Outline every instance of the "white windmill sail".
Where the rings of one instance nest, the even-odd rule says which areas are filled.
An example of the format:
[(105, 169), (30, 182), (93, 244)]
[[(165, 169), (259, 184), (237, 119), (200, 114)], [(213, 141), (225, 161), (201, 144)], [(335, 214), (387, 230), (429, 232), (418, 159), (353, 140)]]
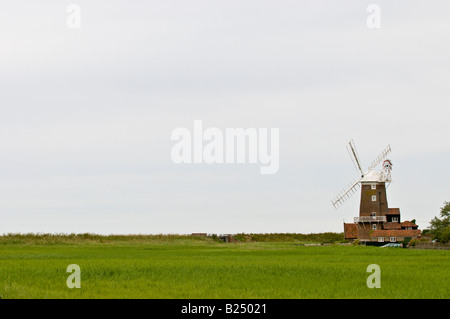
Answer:
[(360, 188), (360, 182), (362, 178), (355, 180), (354, 182), (349, 184), (346, 188), (344, 188), (342, 192), (338, 194), (334, 200), (332, 200), (332, 205), (336, 208), (340, 207), (344, 202)]
[(384, 160), (391, 151), (391, 148), (389, 144), (381, 153), (372, 163), (369, 167), (368, 170), (369, 171), (373, 169), (383, 160)]

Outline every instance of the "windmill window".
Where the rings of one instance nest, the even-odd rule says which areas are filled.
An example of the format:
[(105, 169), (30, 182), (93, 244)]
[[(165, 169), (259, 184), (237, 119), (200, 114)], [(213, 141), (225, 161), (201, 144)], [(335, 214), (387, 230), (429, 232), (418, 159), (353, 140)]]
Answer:
[(372, 201), (376, 201), (376, 195), (372, 195)]
[(398, 222), (398, 217), (392, 217), (392, 222)]
[(376, 190), (376, 185), (374, 184), (372, 184), (371, 187), (372, 190)]
[(377, 230), (377, 225), (375, 224), (373, 224), (372, 227), (373, 230)]

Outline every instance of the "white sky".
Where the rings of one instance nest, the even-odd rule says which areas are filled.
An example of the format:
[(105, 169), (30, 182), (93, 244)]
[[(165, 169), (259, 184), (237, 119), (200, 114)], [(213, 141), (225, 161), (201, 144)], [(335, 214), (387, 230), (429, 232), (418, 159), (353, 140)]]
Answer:
[[(345, 149), (346, 142), (354, 138), (365, 168), (389, 143), (392, 147), (393, 181), (388, 190), (389, 207), (400, 207), (403, 219), (415, 219), (423, 230), (445, 201), (450, 199), (450, 132), (450, 3), (446, 1), (266, 1), (197, 1), (9, 1), (1, 2), (0, 22), (0, 233), (19, 232), (167, 233), (310, 232), (343, 231), (342, 221), (351, 222), (359, 209), (359, 192), (337, 211), (329, 202), (346, 184), (358, 176)], [(202, 119), (204, 127), (231, 128), (280, 128), (280, 168), (276, 175), (259, 175), (259, 164), (175, 164), (170, 160), (171, 132), (179, 126), (192, 130), (195, 119)], [(377, 3), (381, 9), (381, 29), (371, 29), (366, 26), (367, 5)], [(69, 29), (66, 24), (67, 8), (73, 2), (81, 7), (81, 29)]]

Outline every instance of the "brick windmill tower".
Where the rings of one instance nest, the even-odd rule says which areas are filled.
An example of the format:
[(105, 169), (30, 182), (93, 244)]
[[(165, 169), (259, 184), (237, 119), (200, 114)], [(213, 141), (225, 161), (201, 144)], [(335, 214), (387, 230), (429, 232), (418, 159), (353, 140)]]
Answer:
[[(392, 163), (387, 157), (391, 152), (391, 146), (386, 147), (376, 159), (372, 162), (367, 171), (363, 171), (353, 140), (347, 144), (347, 149), (357, 170), (361, 175), (338, 195), (332, 202), (336, 209), (340, 206), (353, 194), (361, 187), (361, 195), (359, 217), (354, 217), (354, 223), (344, 223), (344, 232), (346, 239), (357, 239), (361, 242), (368, 243), (383, 243), (386, 241), (395, 242), (404, 241), (406, 237), (410, 239), (417, 237), (420, 233), (418, 226), (413, 223), (409, 222), (400, 223), (400, 210), (397, 208), (389, 208), (388, 205), (386, 189), (392, 181), (391, 177)], [(382, 162), (382, 169), (377, 171), (376, 167)], [(404, 232), (407, 230), (415, 230), (415, 232)]]

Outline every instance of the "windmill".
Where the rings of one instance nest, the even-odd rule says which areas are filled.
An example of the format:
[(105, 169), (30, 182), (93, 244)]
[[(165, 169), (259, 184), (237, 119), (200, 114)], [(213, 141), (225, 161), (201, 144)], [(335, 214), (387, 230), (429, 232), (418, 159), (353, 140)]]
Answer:
[[(365, 172), (363, 171), (360, 159), (359, 158), (354, 141), (352, 139), (347, 145), (347, 149), (355, 167), (360, 175), (360, 177), (356, 178), (353, 182), (349, 183), (332, 201), (333, 206), (336, 208), (340, 207), (343, 203), (361, 187), (361, 185), (369, 184), (372, 190), (374, 190), (377, 184), (381, 184), (385, 185), (386, 181), (389, 185), (391, 182), (391, 178), (392, 162), (386, 158), (391, 152), (391, 148), (389, 144), (371, 164)], [(374, 169), (384, 160), (381, 171)], [(362, 192), (361, 200), (361, 204), (363, 204), (363, 194)], [(384, 188), (384, 195), (385, 193), (385, 186)]]
[[(392, 163), (387, 157), (391, 152), (391, 147), (388, 145), (364, 172), (353, 139), (347, 144), (347, 149), (354, 164), (360, 176), (354, 182), (349, 184), (336, 198), (332, 200), (332, 204), (337, 208), (341, 206), (346, 200), (361, 187), (361, 195), (359, 216), (354, 218), (354, 223), (344, 223), (344, 238), (347, 240), (357, 240), (366, 245), (384, 245), (384, 241), (395, 242), (403, 242), (408, 239), (417, 238), (421, 233), (417, 225), (413, 222), (407, 221), (401, 222), (400, 208), (388, 208), (386, 189), (392, 181), (391, 177)], [(382, 163), (381, 169), (376, 167)]]

